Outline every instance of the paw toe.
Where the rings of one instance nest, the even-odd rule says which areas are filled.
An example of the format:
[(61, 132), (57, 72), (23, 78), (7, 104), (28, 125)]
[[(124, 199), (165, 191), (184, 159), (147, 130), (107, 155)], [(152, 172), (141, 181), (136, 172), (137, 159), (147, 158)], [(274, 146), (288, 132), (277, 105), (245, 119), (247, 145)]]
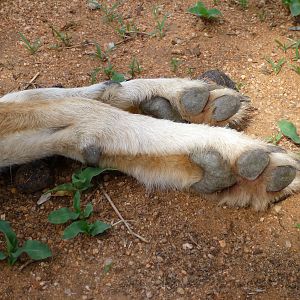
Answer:
[(222, 190), (231, 186), (236, 183), (236, 179), (231, 170), (229, 162), (223, 159), (220, 153), (214, 150), (212, 150), (205, 153), (193, 154), (190, 158), (196, 163), (203, 169), (204, 173), (202, 180), (196, 183), (191, 187), (200, 193), (213, 193)]
[(272, 170), (272, 171), (268, 182), (266, 188), (267, 192), (277, 192), (282, 190), (290, 184), (292, 183), (296, 176), (296, 170), (294, 167), (290, 166), (279, 166)]
[(190, 115), (197, 115), (202, 112), (208, 101), (209, 97), (210, 94), (208, 89), (204, 86), (200, 88), (192, 88), (185, 91), (182, 95), (181, 100), (181, 104), (185, 112), (189, 114)]
[(268, 153), (263, 150), (259, 149), (255, 149), (257, 150), (250, 150), (243, 153), (239, 158), (236, 165), (237, 167), (237, 171), (240, 176), (249, 180), (253, 180), (257, 179), (259, 175), (263, 172), (269, 163), (270, 162), (270, 158), (268, 154)]
[(212, 116), (213, 119), (218, 122), (227, 120), (238, 112), (241, 106), (241, 101), (239, 97), (237, 97), (229, 95), (225, 95), (216, 99), (214, 103), (214, 110)]
[(142, 101), (139, 107), (141, 109), (142, 113), (160, 119), (165, 119), (177, 122), (183, 122), (183, 120), (178, 112), (173, 108), (168, 100), (164, 98), (160, 97), (156, 97), (152, 98), (148, 101)]

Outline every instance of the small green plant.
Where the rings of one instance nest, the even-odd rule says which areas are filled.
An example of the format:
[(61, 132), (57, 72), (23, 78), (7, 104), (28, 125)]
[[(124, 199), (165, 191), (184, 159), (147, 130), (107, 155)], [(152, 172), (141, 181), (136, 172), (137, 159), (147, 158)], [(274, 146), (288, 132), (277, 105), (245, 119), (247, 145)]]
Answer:
[(247, 9), (248, 7), (248, 3), (249, 5), (248, 0), (238, 0), (238, 2), (242, 9)]
[(292, 16), (296, 17), (296, 16), (300, 15), (300, 0), (282, 0), (282, 3), (289, 8), (290, 11)]
[(196, 68), (194, 67), (188, 67), (187, 70), (187, 72), (190, 77), (193, 76), (194, 72), (195, 74)]
[(126, 23), (121, 19), (118, 20), (119, 26), (120, 27), (116, 28), (116, 32), (124, 39), (129, 37), (130, 36), (136, 35), (139, 33), (146, 35), (148, 33), (142, 32), (144, 33), (141, 33), (137, 26), (132, 22), (126, 22)]
[(39, 38), (37, 39), (31, 44), (27, 38), (20, 32), (19, 33), (20, 36), (24, 46), (31, 54), (35, 54), (41, 46), (41, 42)]
[(299, 76), (300, 74), (300, 66), (299, 66), (292, 64), (293, 65), (289, 65), (290, 69), (297, 73)]
[(293, 43), (291, 43), (287, 44), (283, 43), (276, 39), (275, 40), (276, 44), (277, 44), (279, 49), (280, 49), (285, 53), (286, 53), (288, 49), (293, 48), (291, 47), (295, 44)]
[(273, 143), (271, 144), (277, 145), (280, 141), (283, 136), (281, 132), (277, 132), (279, 133), (274, 134), (271, 136), (267, 138), (266, 137), (266, 142), (269, 143)]
[(266, 60), (271, 66), (273, 71), (277, 76), (281, 70), (286, 61), (284, 58), (279, 59), (279, 61), (277, 63), (272, 60), (271, 58), (267, 58)]
[(28, 240), (19, 248), (18, 243), (17, 237), (15, 233), (10, 226), (9, 222), (0, 219), (0, 231), (4, 234), (6, 246), (5, 252), (0, 251), (0, 260), (4, 260), (6, 259), (9, 265), (14, 265), (22, 253), (26, 253), (32, 260), (41, 260), (52, 256), (51, 251), (47, 245), (35, 240)]
[(195, 6), (189, 8), (188, 11), (188, 12), (201, 18), (202, 19), (207, 20), (211, 20), (217, 18), (221, 13), (218, 9), (214, 8), (210, 9), (206, 8), (206, 6), (200, 1), (193, 5)]
[(295, 50), (295, 55), (293, 59), (294, 61), (298, 61), (300, 58), (300, 54), (299, 50), (300, 46), (300, 39), (296, 41), (292, 41), (295, 43), (292, 44), (292, 48), (296, 49)]
[(113, 65), (112, 65), (109, 60), (107, 67), (104, 68), (104, 72), (109, 79), (115, 82), (122, 82), (126, 80), (124, 75), (114, 70)]
[(296, 224), (296, 228), (300, 229), (300, 224)]
[(102, 61), (106, 61), (107, 59), (107, 53), (101, 50), (101, 48), (99, 44), (97, 43), (95, 43), (96, 50), (94, 54), (96, 58), (97, 58)]
[(91, 78), (91, 84), (95, 84), (97, 81), (97, 76), (101, 69), (102, 68), (96, 67), (98, 68), (94, 68), (90, 74)]
[(106, 171), (112, 169), (108, 169), (94, 168), (88, 167), (87, 169), (81, 170), (77, 172), (72, 175), (72, 182), (60, 185), (49, 191), (46, 193), (54, 193), (60, 191), (65, 191), (73, 193), (73, 207), (72, 209), (65, 207), (61, 208), (50, 213), (48, 217), (48, 221), (53, 224), (63, 224), (69, 221), (73, 221), (70, 225), (65, 228), (63, 235), (63, 239), (70, 239), (76, 237), (80, 233), (84, 233), (93, 236), (100, 234), (111, 228), (111, 225), (98, 221), (92, 223), (88, 223), (87, 219), (90, 217), (93, 211), (93, 206), (90, 202), (86, 205), (84, 209), (81, 208), (80, 201), (81, 193), (86, 190), (92, 186), (91, 182), (92, 178)]
[(171, 60), (170, 65), (171, 63), (171, 68), (172, 72), (176, 72), (177, 71), (180, 64), (180, 60), (176, 58), (171, 58)]
[(168, 17), (168, 14), (166, 14), (161, 18), (159, 18), (160, 10), (159, 11), (159, 6), (155, 6), (152, 10), (152, 13), (156, 23), (154, 32), (151, 34), (156, 35), (157, 35), (161, 38), (165, 36), (165, 24)]
[(51, 25), (50, 26), (50, 27), (52, 31), (53, 36), (63, 44), (64, 46), (69, 47), (71, 45), (71, 41), (72, 37), (67, 34), (69, 33), (63, 32), (62, 32), (56, 29)]
[(289, 138), (296, 144), (300, 144), (300, 138), (298, 134), (297, 135), (297, 130), (294, 124), (293, 123), (286, 120), (281, 120), (278, 122), (278, 126), (280, 129), (281, 133), (285, 136)]
[(105, 21), (109, 23), (113, 22), (115, 20), (120, 20), (122, 19), (120, 15), (117, 12), (117, 8), (121, 5), (121, 1), (118, 1), (116, 2), (110, 6), (104, 3), (102, 3), (100, 8), (102, 12), (103, 12), (105, 16), (104, 17)]
[(138, 60), (134, 57), (133, 57), (129, 66), (129, 73), (131, 76), (131, 78), (133, 78), (137, 75), (135, 74), (140, 74), (142, 70), (142, 68)]

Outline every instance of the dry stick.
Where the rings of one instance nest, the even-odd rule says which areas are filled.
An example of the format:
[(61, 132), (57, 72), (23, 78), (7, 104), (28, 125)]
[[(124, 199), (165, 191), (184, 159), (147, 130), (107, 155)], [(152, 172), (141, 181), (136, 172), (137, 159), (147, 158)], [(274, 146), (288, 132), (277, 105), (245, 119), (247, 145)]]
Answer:
[(146, 243), (150, 243), (146, 239), (133, 231), (128, 223), (123, 217), (115, 205), (110, 197), (105, 191), (103, 188), (101, 190), (105, 197), (108, 201), (114, 210), (115, 212), (127, 228), (130, 234), (131, 234), (136, 237), (142, 241)]
[(33, 83), (37, 78), (40, 74), (40, 72), (36, 73), (28, 83), (24, 86), (22, 90), (26, 90), (32, 83), (33, 85)]
[(19, 267), (19, 271), (21, 271), (25, 268), (30, 264), (34, 262), (34, 260), (30, 260), (28, 261)]

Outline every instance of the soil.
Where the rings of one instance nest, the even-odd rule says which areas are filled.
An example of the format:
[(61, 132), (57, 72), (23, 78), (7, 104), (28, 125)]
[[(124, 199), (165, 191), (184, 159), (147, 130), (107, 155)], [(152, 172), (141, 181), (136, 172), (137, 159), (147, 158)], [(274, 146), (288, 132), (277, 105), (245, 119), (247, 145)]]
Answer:
[[(188, 193), (172, 191), (148, 191), (135, 180), (122, 174), (110, 173), (99, 179), (83, 198), (83, 203), (92, 201), (95, 208), (94, 218), (115, 224), (119, 219), (103, 195), (99, 183), (103, 181), (104, 188), (136, 232), (148, 239), (150, 243), (144, 243), (128, 233), (124, 225), (118, 222), (108, 234), (94, 238), (83, 236), (65, 242), (61, 238), (64, 226), (48, 224), (47, 217), (52, 210), (72, 204), (70, 197), (55, 197), (39, 207), (35, 204), (42, 192), (23, 194), (17, 190), (13, 171), (0, 175), (0, 217), (10, 222), (21, 242), (33, 238), (48, 243), (53, 252), (53, 258), (24, 265), (29, 259), (25, 256), (12, 268), (0, 262), (0, 299), (238, 299), (300, 299), (300, 232), (294, 225), (300, 222), (300, 195), (295, 195), (263, 212), (256, 212), (250, 209), (235, 209), (223, 207)], [(137, 77), (195, 77), (210, 69), (220, 69), (236, 81), (242, 92), (248, 95), (257, 109), (246, 133), (258, 137), (265, 138), (277, 132), (277, 120), (287, 118), (300, 128), (299, 103), (300, 76), (285, 64), (276, 76), (265, 59), (270, 58), (276, 61), (285, 56), (290, 63), (300, 64), (291, 60), (296, 50), (290, 49), (285, 53), (276, 46), (275, 39), (287, 43), (289, 39), (300, 39), (300, 32), (287, 30), (293, 25), (293, 20), (279, 0), (251, 1), (248, 9), (244, 10), (233, 1), (219, 1), (217, 8), (223, 12), (219, 22), (205, 23), (185, 11), (197, 1), (140, 1), (128, 0), (116, 10), (128, 21), (133, 21), (142, 32), (152, 32), (156, 26), (151, 10), (158, 4), (160, 19), (168, 12), (164, 38), (139, 34), (126, 41), (114, 31), (118, 22), (105, 22), (103, 10), (90, 10), (85, 0), (61, 1), (2, 0), (0, 4), (0, 95), (26, 87), (62, 85), (66, 87), (90, 85), (92, 69), (108, 64), (94, 57), (95, 46), (89, 43), (95, 41), (104, 49), (112, 42), (119, 45), (110, 53), (111, 61), (117, 71), (128, 74), (129, 61), (135, 56), (144, 70)], [(74, 170), (81, 166), (77, 163), (58, 158), (53, 167), (55, 184), (67, 182)], [(70, 46), (54, 47), (59, 41), (53, 36), (49, 24), (60, 30), (66, 30), (72, 38)], [(20, 40), (17, 32), (22, 32), (31, 42), (40, 37), (43, 46), (32, 56)], [(279, 143), (283, 148), (300, 151), (295, 145), (284, 139)], [(177, 71), (173, 71), (170, 63), (173, 57), (181, 60)], [(108, 80), (101, 70), (97, 76), (97, 81)], [(108, 261), (112, 263), (109, 272), (103, 272)], [(32, 85), (27, 83), (39, 72)], [(214, 1), (204, 1), (210, 7)], [(0, 248), (5, 245), (2, 238)]]

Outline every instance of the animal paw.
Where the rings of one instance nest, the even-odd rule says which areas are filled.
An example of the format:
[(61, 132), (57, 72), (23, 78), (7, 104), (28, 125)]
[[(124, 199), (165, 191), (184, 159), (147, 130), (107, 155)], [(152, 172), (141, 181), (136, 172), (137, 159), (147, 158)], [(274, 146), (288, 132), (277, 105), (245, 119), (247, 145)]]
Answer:
[(288, 196), (295, 192), (300, 191), (300, 160), (293, 154), (286, 153), (282, 148), (269, 145), (254, 147), (244, 151), (239, 155), (229, 160), (224, 158), (221, 153), (213, 149), (195, 152), (190, 155), (191, 161), (199, 166), (203, 172), (202, 179), (191, 186), (192, 189), (208, 198), (213, 198), (219, 200), (221, 204), (227, 204), (231, 206), (241, 206), (239, 207), (251, 206), (257, 210), (262, 210), (268, 207), (272, 203), (285, 199)]
[(165, 90), (170, 90), (169, 94), (165, 97), (157, 96), (150, 98), (152, 99), (142, 101), (139, 107), (142, 113), (157, 118), (171, 120), (177, 122), (185, 122), (201, 124), (207, 124), (215, 126), (226, 126), (240, 130), (245, 127), (250, 117), (252, 109), (249, 98), (241, 94), (233, 89), (221, 86), (213, 82), (214, 78), (208, 81), (209, 74), (202, 80), (182, 80), (178, 81), (176, 86), (172, 87), (165, 86)]

